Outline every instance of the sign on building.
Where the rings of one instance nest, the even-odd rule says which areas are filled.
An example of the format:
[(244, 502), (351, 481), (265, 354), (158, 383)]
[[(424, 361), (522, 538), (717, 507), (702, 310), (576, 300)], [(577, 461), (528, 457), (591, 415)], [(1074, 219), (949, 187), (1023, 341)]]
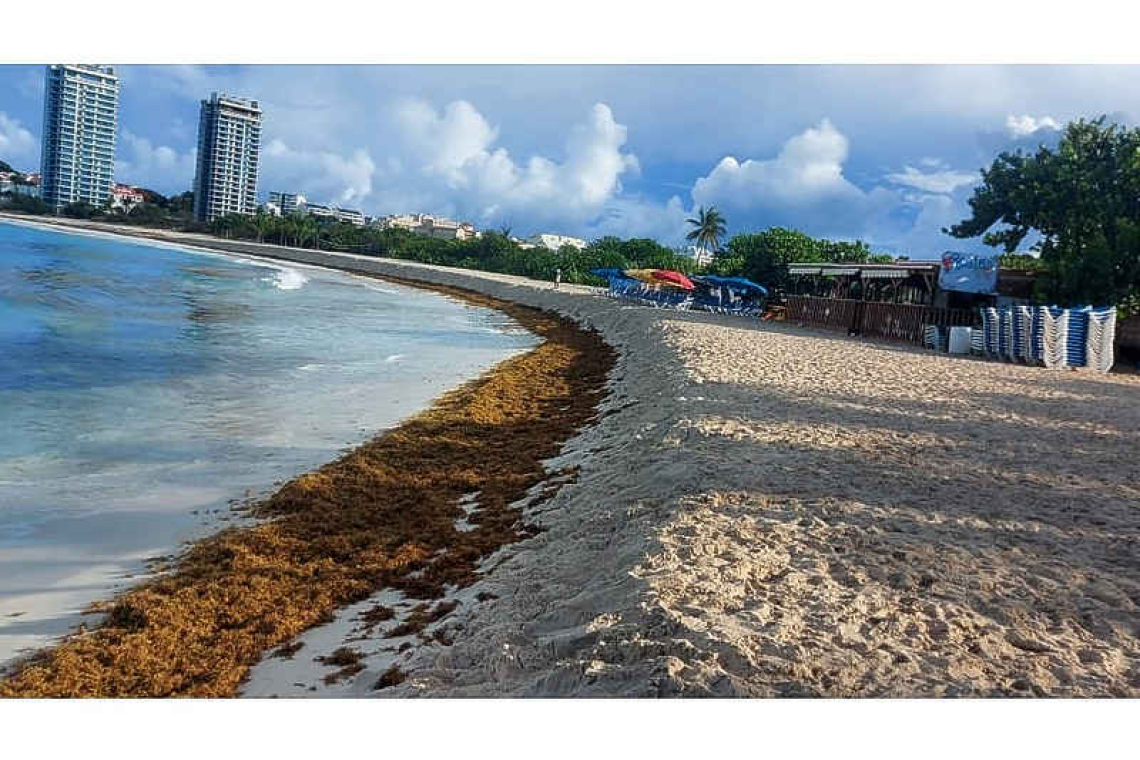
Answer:
[(989, 256), (948, 252), (943, 254), (939, 274), (939, 287), (944, 290), (984, 294), (996, 294), (999, 260), (997, 256)]

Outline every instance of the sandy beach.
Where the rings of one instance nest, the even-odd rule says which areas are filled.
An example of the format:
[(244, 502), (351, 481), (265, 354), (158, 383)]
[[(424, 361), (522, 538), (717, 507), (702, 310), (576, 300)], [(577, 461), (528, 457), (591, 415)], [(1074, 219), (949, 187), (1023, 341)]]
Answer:
[[(251, 695), (468, 696), (1140, 696), (1140, 491), (1136, 463), (1140, 381), (1135, 375), (1062, 372), (947, 355), (732, 317), (651, 309), (610, 300), (597, 290), (403, 262), (221, 241), (186, 235), (166, 239), (459, 288), (556, 313), (596, 332), (618, 352), (598, 418), (543, 464), (547, 476), (514, 505), (535, 533), (479, 561), (476, 583), (448, 588), (443, 600), (425, 611), (416, 600), (384, 592), (303, 635), (306, 646), (254, 666), (244, 692)], [(463, 494), (455, 508), (479, 502), (479, 495)]]

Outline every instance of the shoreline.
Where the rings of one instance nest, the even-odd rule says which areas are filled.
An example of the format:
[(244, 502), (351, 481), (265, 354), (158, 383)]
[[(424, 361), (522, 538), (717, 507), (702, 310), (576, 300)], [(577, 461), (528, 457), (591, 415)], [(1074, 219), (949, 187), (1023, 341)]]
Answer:
[(380, 597), (292, 644), (295, 660), (313, 660), (314, 648), (336, 683), (324, 691), (281, 682), (275, 668), (251, 690), (255, 694), (408, 697), (754, 696), (895, 697), (974, 696), (1140, 696), (1140, 491), (1133, 477), (1136, 433), (1140, 428), (1140, 376), (1055, 371), (961, 357), (786, 325), (718, 315), (647, 308), (610, 299), (597, 289), (544, 283), (506, 275), (323, 252), (283, 249), (279, 258), (459, 287), (560, 315), (596, 332), (617, 354), (596, 418), (567, 441), (546, 468), (575, 475), (549, 494), (537, 483), (518, 506), (535, 535), (497, 550), (476, 566), (479, 577), (442, 619), (433, 606), (414, 614), (416, 646), (401, 652), (410, 611)]
[[(15, 662), (0, 684), (0, 696), (234, 696), (252, 664), (304, 630), (331, 618), (336, 611), (380, 589), (396, 589), (421, 602), (415, 609), (422, 617), (445, 591), (471, 584), (475, 562), (502, 545), (530, 534), (513, 503), (536, 484), (565, 473), (546, 473), (541, 463), (591, 417), (612, 360), (604, 342), (542, 312), (452, 286), (436, 286), (408, 278), (382, 278), (504, 313), (544, 341), (525, 354), (504, 360), (483, 375), (444, 394), (426, 410), (381, 433), (337, 460), (292, 480), (249, 509), (260, 523), (209, 535), (182, 551), (172, 571), (126, 589), (102, 606), (108, 615), (101, 624)], [(274, 570), (273, 602), (256, 621), (250, 610), (265, 602), (264, 571), (285, 555), (290, 557)], [(481, 494), (478, 510), (460, 510), (457, 481)], [(347, 555), (342, 547), (316, 549), (331, 540), (357, 545), (365, 532), (381, 533)], [(281, 576), (318, 575), (321, 589), (304, 588), (281, 580)], [(336, 504), (352, 527), (327, 528), (329, 504)], [(73, 232), (117, 234), (47, 223), (30, 226)], [(242, 553), (244, 561), (257, 554), (255, 573), (232, 562)], [(238, 651), (232, 662), (218, 662), (218, 648)], [(389, 472), (390, 461), (411, 462), (404, 473)], [(358, 566), (338, 576), (329, 563)], [(507, 441), (494, 429), (505, 424), (514, 430)], [(447, 533), (460, 512), (464, 530)], [(201, 628), (211, 628), (209, 645), (201, 643)], [(290, 589), (304, 604), (282, 601)], [(296, 545), (302, 534), (311, 546), (301, 551)], [(241, 615), (240, 635), (228, 633)], [(222, 250), (223, 254), (249, 256), (249, 251)], [(120, 234), (146, 243), (154, 238)], [(444, 617), (436, 603), (432, 621)], [(461, 479), (445, 472), (450, 468), (462, 471)], [(359, 564), (372, 563), (362, 579)], [(372, 495), (360, 493), (363, 479)], [(198, 645), (198, 657), (184, 654)]]

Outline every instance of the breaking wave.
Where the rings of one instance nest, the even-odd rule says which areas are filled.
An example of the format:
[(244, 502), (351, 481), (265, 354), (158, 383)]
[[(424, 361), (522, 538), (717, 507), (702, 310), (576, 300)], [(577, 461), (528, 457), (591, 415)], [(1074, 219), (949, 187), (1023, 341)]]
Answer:
[(300, 271), (293, 269), (287, 268), (275, 271), (273, 276), (268, 278), (263, 278), (263, 281), (269, 282), (278, 289), (283, 290), (296, 290), (301, 288), (308, 282), (308, 278)]

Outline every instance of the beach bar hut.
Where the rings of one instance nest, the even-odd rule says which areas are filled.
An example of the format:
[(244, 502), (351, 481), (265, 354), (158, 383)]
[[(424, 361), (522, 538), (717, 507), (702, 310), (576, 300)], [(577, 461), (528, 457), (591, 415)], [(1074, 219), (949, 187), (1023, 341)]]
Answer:
[(853, 334), (901, 340), (922, 344), (927, 326), (971, 326), (979, 319), (976, 308), (966, 304), (954, 309), (949, 304), (950, 298), (938, 284), (943, 263), (936, 261), (914, 261), (885, 264), (836, 264), (805, 262), (789, 264), (789, 286), (787, 296), (787, 319), (801, 324), (844, 331)]
[(999, 268), (997, 257), (947, 253), (939, 261), (902, 261), (885, 264), (836, 264), (809, 262), (792, 263), (788, 266), (787, 319), (798, 323), (864, 335), (923, 343), (928, 325), (943, 328), (980, 326), (980, 308), (1030, 303), (1037, 272)]

